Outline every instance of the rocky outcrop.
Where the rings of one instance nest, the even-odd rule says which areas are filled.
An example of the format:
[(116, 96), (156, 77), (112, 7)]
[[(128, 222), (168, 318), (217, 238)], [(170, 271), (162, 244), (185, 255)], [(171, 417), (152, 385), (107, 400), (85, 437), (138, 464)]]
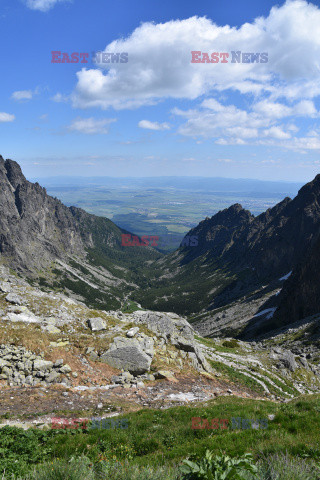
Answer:
[(79, 227), (73, 219), (72, 211), (66, 207), (58, 200), (48, 196), (45, 189), (38, 184), (33, 184), (27, 181), (22, 173), (20, 166), (12, 160), (4, 160), (0, 156), (0, 207), (1, 211), (0, 226), (0, 252), (3, 257), (10, 259), (12, 267), (20, 271), (32, 273), (33, 268), (41, 269), (54, 259), (64, 257), (63, 251), (83, 257), (84, 251), (84, 245), (79, 232)]
[(129, 371), (132, 375), (140, 375), (148, 371), (150, 368), (154, 353), (154, 340), (146, 336), (139, 336), (136, 338), (129, 339), (131, 338), (116, 337), (108, 350), (100, 356), (99, 360), (121, 370), (121, 369)]
[[(126, 270), (127, 265), (141, 265), (145, 262), (162, 256), (151, 247), (138, 247), (133, 250), (125, 248), (121, 245), (121, 234), (126, 232), (118, 227), (109, 219), (92, 215), (76, 207), (66, 207), (59, 200), (48, 195), (45, 189), (38, 184), (29, 182), (24, 176), (19, 165), (11, 160), (4, 160), (0, 155), (0, 260), (17, 272), (31, 279), (41, 279), (44, 284), (68, 285), (69, 292), (75, 290), (78, 297), (82, 293), (84, 300), (98, 297), (99, 303), (110, 301), (109, 308), (120, 306), (120, 302), (114, 299), (123, 290), (128, 290), (131, 277), (137, 276)], [(52, 269), (54, 263), (54, 276)]]
[(113, 312), (108, 313), (122, 319), (125, 317), (127, 321), (130, 321), (139, 325), (143, 325), (151, 332), (160, 337), (163, 342), (163, 345), (170, 344), (174, 346), (179, 350), (185, 353), (188, 357), (195, 369), (199, 371), (204, 371), (211, 372), (212, 370), (204, 356), (199, 343), (195, 339), (195, 334), (194, 330), (190, 324), (185, 318), (173, 313), (168, 313), (148, 311), (137, 311), (125, 316), (120, 312)]
[(280, 305), (275, 314), (274, 324), (282, 325), (286, 325), (307, 317), (320, 313), (320, 241), (319, 239), (305, 260), (298, 265), (285, 283), (279, 298)]

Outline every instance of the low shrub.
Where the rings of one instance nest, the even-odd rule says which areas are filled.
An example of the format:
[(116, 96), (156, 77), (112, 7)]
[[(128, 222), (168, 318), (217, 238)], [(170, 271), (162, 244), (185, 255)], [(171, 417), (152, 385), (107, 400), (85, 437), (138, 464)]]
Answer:
[(200, 459), (191, 457), (194, 460), (185, 460), (180, 468), (182, 475), (182, 480), (248, 480), (248, 474), (255, 474), (258, 470), (253, 461), (253, 458), (251, 454), (246, 454), (238, 458), (232, 458), (226, 455), (220, 456), (214, 455), (214, 453), (207, 450), (204, 457)]
[(105, 462), (99, 465), (97, 469), (97, 480), (176, 480), (178, 473), (177, 468), (173, 467), (143, 467), (134, 465), (127, 460), (123, 462), (114, 461), (116, 462)]
[(72, 458), (69, 460), (61, 460), (57, 459), (53, 461), (37, 466), (32, 473), (28, 476), (28, 480), (95, 480), (95, 475), (90, 461), (86, 456), (76, 458)]
[(268, 456), (262, 459), (259, 465), (259, 479), (264, 480), (320, 480), (320, 469), (316, 462), (299, 457), (293, 457), (286, 453), (279, 453), (277, 454)]
[(239, 344), (237, 340), (235, 339), (231, 339), (233, 340), (227, 340), (222, 343), (222, 346), (230, 348), (235, 348), (239, 347)]

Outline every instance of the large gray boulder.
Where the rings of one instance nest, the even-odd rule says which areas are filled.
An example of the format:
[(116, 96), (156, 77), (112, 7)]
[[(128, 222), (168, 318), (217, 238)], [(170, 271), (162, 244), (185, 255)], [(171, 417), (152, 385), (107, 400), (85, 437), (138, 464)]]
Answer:
[(298, 367), (298, 365), (295, 360), (295, 357), (291, 351), (287, 350), (279, 356), (279, 365), (289, 370), (294, 372)]
[(5, 282), (0, 282), (0, 292), (5, 293), (10, 293), (12, 289), (9, 283)]
[(6, 297), (6, 301), (14, 305), (20, 305), (22, 304), (22, 300), (21, 299), (17, 294), (13, 293), (9, 293)]
[(98, 331), (105, 330), (107, 329), (107, 325), (105, 321), (102, 318), (98, 317), (99, 318), (91, 318), (87, 321), (89, 328), (93, 331)]
[(106, 363), (115, 368), (126, 370), (135, 375), (139, 375), (144, 373), (150, 369), (153, 356), (153, 340), (148, 337), (139, 341), (138, 339), (130, 338), (116, 337), (108, 350), (100, 356), (100, 361)]
[(181, 337), (192, 342), (194, 339), (194, 331), (190, 324), (183, 318), (173, 313), (167, 313), (147, 311), (136, 311), (131, 316), (134, 323), (144, 325), (151, 331), (157, 335), (162, 336), (168, 340), (174, 337)]
[(41, 323), (41, 317), (39, 317), (35, 315), (25, 307), (17, 307), (21, 309), (22, 310), (17, 313), (13, 312), (9, 312), (5, 318), (11, 322), (15, 322), (34, 323)]

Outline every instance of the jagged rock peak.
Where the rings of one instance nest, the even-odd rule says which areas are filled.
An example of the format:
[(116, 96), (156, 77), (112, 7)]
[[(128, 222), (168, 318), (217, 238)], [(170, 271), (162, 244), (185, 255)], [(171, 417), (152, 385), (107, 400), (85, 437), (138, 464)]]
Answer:
[(318, 196), (320, 196), (320, 174), (317, 174), (314, 179), (310, 182), (306, 184), (300, 189), (298, 193), (298, 197), (305, 196), (312, 194)]
[(16, 162), (10, 159), (4, 160), (4, 159), (0, 154), (0, 171), (4, 176), (10, 183), (14, 190), (20, 185), (26, 183), (27, 181), (25, 177), (22, 172), (20, 165)]
[(244, 209), (241, 204), (237, 203), (227, 208), (221, 210), (215, 214), (211, 218), (207, 217), (202, 221), (198, 224), (200, 225), (206, 223), (215, 223), (220, 222), (224, 220), (231, 220), (236, 219), (240, 220), (244, 219), (248, 220), (249, 219), (253, 219), (254, 217), (249, 210)]
[(9, 181), (15, 190), (21, 184), (26, 182), (26, 179), (23, 174), (20, 165), (16, 162), (12, 160), (8, 159), (5, 162), (5, 168), (7, 173), (7, 177)]

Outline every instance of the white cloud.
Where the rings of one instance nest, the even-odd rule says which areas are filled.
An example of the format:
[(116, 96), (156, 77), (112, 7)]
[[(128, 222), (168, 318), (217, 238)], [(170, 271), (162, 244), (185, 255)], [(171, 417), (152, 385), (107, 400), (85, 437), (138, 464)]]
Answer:
[(0, 123), (9, 122), (11, 122), (15, 120), (15, 116), (13, 114), (9, 114), (4, 112), (0, 112)]
[(269, 129), (263, 131), (265, 132), (263, 132), (266, 137), (270, 137), (278, 139), (287, 139), (291, 138), (291, 137), (290, 133), (284, 132), (280, 127), (274, 126)]
[[(83, 69), (77, 73), (77, 84), (72, 96), (74, 106), (82, 108), (93, 107), (106, 108), (136, 108), (140, 106), (153, 104), (164, 98), (180, 98), (195, 99), (202, 95), (215, 91), (234, 89), (244, 94), (267, 94), (274, 100), (283, 96), (292, 99), (308, 99), (320, 94), (320, 10), (317, 6), (302, 0), (289, 0), (283, 5), (273, 7), (267, 17), (259, 17), (251, 23), (245, 23), (241, 27), (219, 26), (209, 19), (196, 17), (182, 20), (174, 20), (163, 23), (144, 23), (133, 31), (130, 36), (116, 40), (106, 46), (105, 52), (128, 52), (128, 63), (100, 64), (101, 69)], [(247, 52), (268, 52), (269, 63), (191, 63), (191, 53), (195, 50), (211, 53), (236, 51)], [(279, 110), (274, 104), (274, 115), (281, 115), (285, 109)]]
[(141, 120), (138, 124), (139, 127), (144, 129), (157, 130), (166, 130), (170, 129), (170, 127), (167, 123), (163, 123), (153, 122), (146, 120)]
[(23, 90), (21, 91), (16, 91), (12, 94), (11, 98), (16, 101), (27, 100), (28, 100), (32, 99), (33, 95), (33, 91), (29, 90)]
[(264, 100), (259, 102), (254, 105), (254, 111), (258, 113), (259, 114), (267, 116), (269, 118), (273, 118), (277, 119), (285, 117), (290, 115), (292, 110), (291, 109), (291, 108), (283, 104), (277, 103), (268, 100)]
[(191, 110), (184, 112), (178, 109), (173, 109), (172, 113), (188, 118), (187, 122), (180, 126), (179, 131), (180, 134), (196, 138), (200, 136), (207, 138), (221, 137), (218, 142), (224, 145), (223, 137), (233, 138), (233, 144), (236, 138), (241, 138), (241, 140), (249, 138), (254, 138), (258, 136), (258, 128), (269, 125), (271, 121), (266, 118), (240, 109), (233, 105), (224, 105), (213, 99), (208, 99), (203, 102), (198, 110)]
[(269, 118), (279, 119), (284, 117), (293, 116), (306, 116), (313, 117), (317, 115), (317, 111), (315, 107), (313, 102), (309, 100), (304, 100), (297, 103), (293, 106), (289, 106), (279, 103), (272, 102), (271, 100), (264, 100), (257, 103), (253, 106), (254, 111)]
[(103, 119), (99, 120), (92, 118), (82, 118), (78, 117), (72, 122), (70, 126), (67, 127), (69, 131), (74, 132), (86, 134), (108, 134), (108, 128), (109, 124), (115, 122), (117, 119)]
[(177, 129), (180, 134), (194, 138), (202, 137), (214, 140), (217, 145), (242, 145), (246, 144), (257, 145), (279, 146), (283, 148), (294, 149), (299, 151), (318, 148), (320, 136), (318, 131), (313, 129), (304, 137), (292, 138), (292, 134), (296, 134), (300, 131), (294, 123), (281, 124), (284, 118), (299, 117), (320, 117), (312, 101), (306, 100), (287, 106), (283, 104), (264, 100), (253, 104), (248, 111), (240, 109), (234, 105), (224, 105), (216, 100), (210, 98), (203, 101), (197, 109), (183, 111), (174, 107), (172, 113), (181, 117), (186, 121)]
[(309, 100), (304, 100), (299, 103), (296, 106), (294, 111), (295, 115), (297, 115), (313, 117), (317, 115), (317, 112), (313, 102)]
[(56, 94), (52, 97), (52, 99), (53, 101), (58, 103), (67, 102), (69, 99), (70, 98), (66, 95), (60, 94), (62, 93), (58, 93)]
[(64, 2), (68, 2), (71, 0), (26, 0), (26, 6), (33, 10), (38, 10), (44, 12), (45, 12), (51, 9), (58, 3)]

